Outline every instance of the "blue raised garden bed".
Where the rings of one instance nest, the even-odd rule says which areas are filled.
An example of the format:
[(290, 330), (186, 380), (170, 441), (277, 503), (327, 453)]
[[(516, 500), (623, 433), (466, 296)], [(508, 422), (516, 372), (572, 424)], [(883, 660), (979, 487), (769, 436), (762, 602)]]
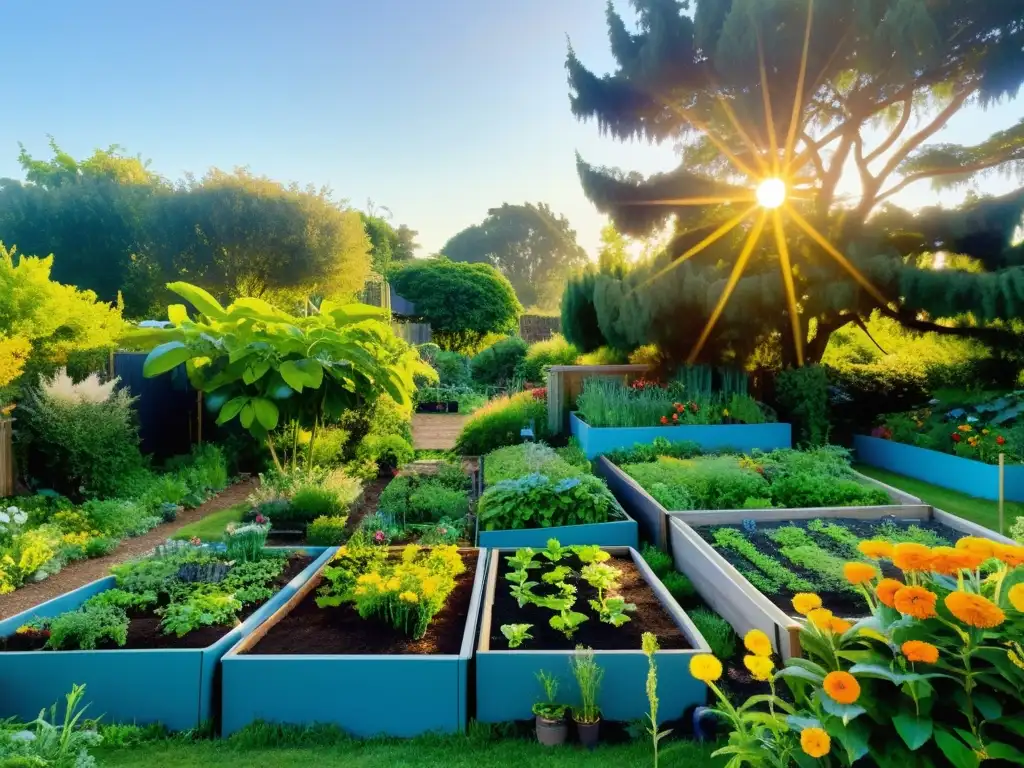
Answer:
[(549, 539), (555, 538), (563, 545), (587, 545), (639, 547), (639, 531), (637, 522), (627, 514), (616, 501), (616, 506), (623, 519), (600, 523), (542, 528), (520, 529), (510, 529), (478, 532), (478, 546), (486, 548), (502, 548), (511, 549), (529, 547), (544, 549)]
[(487, 551), (478, 549), (476, 575), (459, 655), (243, 655), (319, 584), (319, 572), (252, 635), (231, 648), (222, 661), (222, 733), (226, 736), (257, 720), (294, 725), (333, 724), (360, 738), (380, 735), (410, 737), (429, 732), (455, 732), (465, 730), (468, 717), (468, 678), (486, 571)]
[(692, 442), (707, 450), (730, 448), (740, 452), (749, 452), (756, 449), (766, 451), (792, 447), (792, 434), (791, 425), (782, 423), (711, 425), (694, 425), (612, 428), (593, 428), (583, 421), (574, 413), (570, 413), (570, 432), (579, 442), (587, 457), (591, 459), (618, 449), (628, 449), (637, 444), (650, 444), (657, 438), (667, 439), (672, 442)]
[[(476, 661), (476, 692), (477, 720), (483, 722), (500, 722), (531, 719), (531, 706), (543, 696), (536, 675), (542, 670), (559, 677), (559, 692), (573, 695), (558, 698), (578, 699), (578, 689), (569, 664), (574, 652), (522, 649), (510, 650), (490, 650), (490, 637), (492, 633), (492, 608), (503, 557), (511, 552), (494, 550), (489, 563), (484, 605)], [(661, 650), (656, 654), (660, 722), (681, 718), (689, 709), (706, 703), (707, 685), (689, 675), (689, 662), (694, 654), (711, 653), (707, 642), (634, 548), (605, 547), (611, 554), (621, 557), (629, 555), (663, 606), (686, 636), (693, 648), (685, 650)], [(645, 718), (650, 710), (645, 688), (648, 660), (640, 648), (624, 648), (620, 650), (595, 651), (595, 659), (604, 671), (598, 704), (604, 719), (618, 721), (633, 721)]]
[[(333, 553), (336, 548), (305, 547), (289, 549), (319, 557), (245, 621), (207, 648), (189, 649), (97, 650), (9, 652), (0, 653), (0, 718), (14, 716), (24, 720), (34, 719), (43, 708), (62, 701), (74, 684), (85, 684), (90, 717), (103, 716), (104, 722), (137, 723), (161, 723), (173, 731), (196, 728), (214, 716), (215, 671), (222, 656), (290, 599)], [(34, 618), (50, 618), (79, 607), (89, 598), (116, 585), (115, 577), (106, 577), (0, 622), (0, 636), (10, 636), (21, 625)]]
[[(999, 466), (880, 438), (858, 435), (853, 438), (856, 460), (864, 464), (886, 470), (979, 498), (998, 501), (999, 481)], [(1007, 465), (1004, 470), (1004, 492), (1006, 500), (1024, 502), (1024, 465)]]

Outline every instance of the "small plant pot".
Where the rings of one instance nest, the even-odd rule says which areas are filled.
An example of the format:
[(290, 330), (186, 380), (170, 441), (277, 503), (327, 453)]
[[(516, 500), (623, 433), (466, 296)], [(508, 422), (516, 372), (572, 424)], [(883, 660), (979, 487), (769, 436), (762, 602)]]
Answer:
[(545, 746), (557, 746), (562, 745), (566, 742), (568, 729), (567, 723), (564, 719), (560, 720), (549, 720), (538, 715), (535, 719), (536, 723), (536, 732), (539, 743)]
[(584, 723), (577, 721), (576, 722), (580, 743), (588, 749), (592, 749), (598, 744), (599, 740), (600, 718), (592, 723)]

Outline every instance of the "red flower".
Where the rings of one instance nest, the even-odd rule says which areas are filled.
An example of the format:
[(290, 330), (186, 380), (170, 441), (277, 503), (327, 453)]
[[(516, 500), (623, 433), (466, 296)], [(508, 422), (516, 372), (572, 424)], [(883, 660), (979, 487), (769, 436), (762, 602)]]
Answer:
[(678, 421), (679, 416), (678, 413), (673, 413), (672, 416), (672, 420), (674, 421)]
[(1005, 444), (1006, 441), (1004, 437), (1000, 435), (996, 439), (996, 443), (1001, 446)]
[(699, 411), (699, 405), (695, 402), (691, 402), (690, 405), (691, 411), (695, 413)]
[(265, 523), (266, 522), (266, 518), (261, 514), (257, 514), (255, 518), (256, 523), (261, 525)]
[(538, 387), (530, 390), (530, 393), (535, 400), (545, 400), (547, 396), (547, 391), (546, 387)]
[(662, 416), (660, 421), (662, 425), (664, 425), (668, 424), (668, 419), (666, 416)]
[(957, 443), (961, 442), (961, 435), (957, 432), (955, 432), (951, 434), (951, 438), (953, 442)]

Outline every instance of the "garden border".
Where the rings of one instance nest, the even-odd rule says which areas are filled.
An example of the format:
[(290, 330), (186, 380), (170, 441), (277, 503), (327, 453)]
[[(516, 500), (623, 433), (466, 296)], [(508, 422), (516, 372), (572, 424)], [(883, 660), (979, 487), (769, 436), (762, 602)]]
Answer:
[[(227, 736), (256, 720), (303, 725), (332, 723), (353, 734), (366, 737), (380, 735), (408, 737), (431, 731), (462, 732), (467, 727), (470, 668), (488, 560), (488, 550), (463, 548), (460, 552), (476, 552), (478, 557), (471, 598), (459, 653), (430, 655), (394, 654), (239, 655), (263, 638), (266, 633), (320, 584), (325, 561), (305, 584), (253, 632), (229, 649), (222, 660), (221, 734)], [(342, 692), (350, 691), (358, 693), (350, 697)]]
[[(106, 722), (149, 724), (159, 722), (171, 730), (195, 729), (214, 716), (219, 663), (223, 655), (290, 599), (332, 556), (337, 547), (284, 547), (272, 549), (307, 553), (316, 559), (250, 616), (209, 647), (192, 649), (135, 649), (44, 651), (13, 651), (0, 653), (0, 717), (16, 716), (26, 722), (35, 718), (43, 708), (62, 701), (74, 684), (85, 684), (90, 717), (103, 716)], [(0, 622), (0, 636), (8, 636), (32, 617), (50, 618), (78, 607), (89, 598), (116, 586), (116, 579), (109, 575)]]
[[(676, 568), (690, 578), (702, 598), (742, 636), (752, 629), (759, 629), (768, 635), (782, 659), (801, 656), (799, 634), (802, 624), (777, 606), (755, 587), (709, 543), (700, 536), (695, 527), (707, 525), (738, 525), (752, 514), (750, 509), (712, 512), (671, 512), (669, 524), (672, 555)], [(765, 516), (756, 518), (760, 522), (781, 522), (794, 520), (851, 518), (865, 520), (881, 519), (892, 515), (892, 507), (844, 507), (789, 510), (784, 509), (764, 510)], [(903, 505), (899, 519), (923, 521), (933, 520), (970, 536), (981, 536), (1004, 543), (1014, 543), (1009, 539), (963, 519), (927, 505)]]
[[(489, 561), (476, 654), (476, 690), (477, 720), (481, 722), (500, 722), (530, 719), (532, 706), (538, 699), (541, 690), (535, 674), (543, 668), (559, 677), (560, 691), (576, 690), (576, 685), (569, 664), (573, 651), (519, 649), (515, 650), (493, 650), (489, 648), (494, 598), (501, 558), (515, 549), (493, 549)], [(683, 632), (692, 647), (688, 649), (659, 650), (656, 655), (658, 666), (660, 709), (659, 722), (678, 719), (693, 707), (705, 704), (708, 686), (690, 676), (689, 661), (694, 655), (711, 652), (710, 647), (697, 628), (636, 550), (632, 547), (604, 546), (603, 550), (617, 556), (629, 555), (662, 605)], [(645, 689), (648, 661), (641, 648), (632, 650), (594, 651), (595, 657), (604, 670), (604, 679), (598, 703), (603, 717), (610, 720), (631, 721), (642, 719), (649, 713)]]

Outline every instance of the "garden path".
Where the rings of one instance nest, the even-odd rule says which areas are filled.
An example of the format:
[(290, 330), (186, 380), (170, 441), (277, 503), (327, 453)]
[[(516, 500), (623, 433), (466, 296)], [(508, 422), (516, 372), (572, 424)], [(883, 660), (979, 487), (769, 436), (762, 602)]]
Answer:
[(446, 450), (453, 449), (457, 438), (469, 416), (457, 414), (414, 414), (412, 420), (413, 443), (415, 449)]
[(59, 573), (41, 582), (32, 583), (0, 598), (0, 619), (7, 618), (107, 575), (111, 566), (143, 555), (172, 536), (177, 530), (206, 516), (243, 502), (256, 486), (257, 481), (253, 478), (248, 478), (232, 485), (197, 508), (182, 512), (175, 521), (158, 526), (142, 536), (125, 540), (109, 555), (93, 559), (77, 561), (68, 565)]

